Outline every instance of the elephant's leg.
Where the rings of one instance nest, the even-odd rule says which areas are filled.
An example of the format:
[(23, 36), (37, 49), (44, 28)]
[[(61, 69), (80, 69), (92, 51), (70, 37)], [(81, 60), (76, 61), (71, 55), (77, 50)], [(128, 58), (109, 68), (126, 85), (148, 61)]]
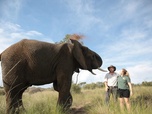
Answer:
[(57, 81), (54, 81), (53, 84), (54, 90), (56, 91), (60, 91), (58, 90)]
[[(22, 102), (22, 95), (25, 89), (24, 88), (26, 87), (22, 86), (11, 86), (13, 87), (8, 90), (10, 91), (6, 91), (6, 102), (7, 110), (7, 114), (14, 114), (16, 111), (16, 113), (19, 112), (19, 107), (22, 105), (23, 105)], [(18, 110), (15, 109), (17, 109), (18, 107)]]
[[(65, 110), (69, 109), (72, 104), (73, 98), (72, 100), (72, 96), (70, 92), (70, 85), (71, 87), (70, 83), (71, 84), (70, 82), (68, 86), (66, 83), (64, 87), (64, 84), (63, 87), (62, 85), (60, 89), (59, 87), (59, 89), (58, 93), (59, 91), (58, 104), (64, 108)], [(67, 81), (67, 83), (68, 83), (68, 82)]]
[(6, 107), (6, 113), (9, 114), (14, 114), (17, 106), (17, 101), (16, 103), (17, 99), (17, 96), (13, 95), (16, 94), (11, 90), (7, 92), (6, 93), (6, 105), (7, 109)]
[(72, 104), (73, 101), (72, 96), (69, 92), (69, 94), (64, 94), (59, 92), (58, 104), (65, 110), (69, 109)]
[(71, 69), (67, 67), (63, 67), (63, 66), (62, 62), (61, 65), (60, 63), (56, 69), (56, 75), (57, 79), (56, 84), (58, 86), (56, 86), (58, 93), (59, 91), (58, 101), (58, 105), (59, 105), (66, 110), (69, 109), (72, 104), (72, 97), (70, 91), (72, 81), (72, 77), (73, 71), (69, 70)]
[(70, 108), (72, 104), (73, 100), (71, 93), (70, 92), (67, 100), (67, 107)]
[(6, 114), (11, 114), (15, 113), (15, 109), (13, 108), (12, 103), (13, 97), (11, 89), (12, 91), (12, 89), (10, 85), (5, 82), (3, 82), (5, 92), (6, 100)]
[(24, 112), (25, 110), (22, 100), (22, 96), (23, 92), (27, 89), (27, 86), (24, 87), (24, 88), (19, 91), (18, 96), (18, 113), (19, 111), (20, 106)]
[(67, 110), (69, 108), (68, 105), (68, 100), (69, 102), (68, 98), (68, 94), (64, 94), (61, 90), (59, 93), (58, 102), (57, 104), (65, 110)]
[[(59, 92), (59, 89), (56, 81), (55, 82), (53, 82), (53, 86), (55, 91), (55, 90), (59, 92), (59, 99), (58, 99), (58, 103), (60, 106), (65, 106), (66, 108), (69, 108), (72, 105), (73, 99), (72, 99), (72, 96), (70, 92), (69, 95), (68, 95), (67, 100), (64, 101), (63, 102), (61, 97), (62, 97), (62, 95), (60, 95), (61, 94), (61, 92)], [(64, 102), (66, 102), (64, 103)], [(65, 105), (64, 105), (65, 104)]]

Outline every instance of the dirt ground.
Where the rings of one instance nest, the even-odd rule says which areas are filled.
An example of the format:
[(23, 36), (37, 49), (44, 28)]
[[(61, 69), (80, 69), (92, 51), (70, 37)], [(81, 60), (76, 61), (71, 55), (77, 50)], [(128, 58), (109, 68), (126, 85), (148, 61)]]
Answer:
[(70, 114), (87, 114), (87, 112), (85, 108), (83, 107), (78, 107), (76, 108), (71, 108), (71, 109), (69, 113)]
[(88, 114), (88, 109), (91, 108), (91, 104), (89, 103), (85, 103), (87, 104), (75, 107), (71, 107), (70, 112), (69, 110), (69, 114)]

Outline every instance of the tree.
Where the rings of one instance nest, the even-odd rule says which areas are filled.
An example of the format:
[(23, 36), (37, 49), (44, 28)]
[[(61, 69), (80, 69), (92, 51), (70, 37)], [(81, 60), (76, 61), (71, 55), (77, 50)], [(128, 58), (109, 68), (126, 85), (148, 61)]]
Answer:
[(80, 86), (76, 84), (72, 84), (71, 91), (72, 93), (76, 93), (77, 94), (81, 93), (81, 87)]
[(104, 87), (104, 82), (96, 82), (98, 88), (103, 87)]
[(78, 84), (80, 87), (83, 87), (86, 83), (87, 82), (82, 82)]
[(84, 43), (81, 41), (79, 41), (85, 37), (83, 35), (73, 34), (68, 34), (63, 38), (64, 39), (59, 42), (56, 43), (62, 43), (69, 42), (70, 39), (78, 40), (82, 45)]
[(152, 81), (149, 82), (145, 81), (143, 83), (142, 81), (142, 86), (152, 86)]

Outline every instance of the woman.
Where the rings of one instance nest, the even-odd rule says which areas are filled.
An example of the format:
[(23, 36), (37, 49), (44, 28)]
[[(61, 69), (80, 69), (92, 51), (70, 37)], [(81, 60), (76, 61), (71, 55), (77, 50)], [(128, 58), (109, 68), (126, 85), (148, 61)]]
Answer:
[(130, 102), (129, 101), (130, 95), (134, 94), (132, 92), (132, 88), (131, 81), (129, 75), (129, 74), (126, 69), (122, 69), (121, 74), (120, 72), (120, 76), (118, 76), (118, 92), (120, 103), (120, 108), (123, 109), (124, 105), (124, 100), (126, 105), (126, 106), (129, 111), (130, 109)]

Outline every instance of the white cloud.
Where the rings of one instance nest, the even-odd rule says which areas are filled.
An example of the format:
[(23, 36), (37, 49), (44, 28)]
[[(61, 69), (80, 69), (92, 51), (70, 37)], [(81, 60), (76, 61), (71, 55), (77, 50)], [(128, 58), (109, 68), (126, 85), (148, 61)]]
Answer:
[(151, 78), (152, 70), (152, 63), (148, 63), (144, 62), (146, 63), (135, 65), (137, 66), (128, 67), (127, 70), (129, 71), (130, 75), (131, 78), (133, 83), (140, 83), (144, 81), (152, 81), (152, 76)]
[[(70, 11), (73, 12), (70, 14), (74, 16), (71, 17), (75, 16), (74, 17), (73, 19), (72, 17), (71, 24), (73, 24), (73, 20), (75, 21), (75, 25), (76, 24), (80, 27), (76, 27), (79, 28), (79, 31), (83, 31), (85, 32), (89, 30), (94, 26), (98, 24), (102, 24), (102, 20), (94, 15), (95, 11), (96, 13), (96, 8), (95, 10), (93, 3), (94, 5), (94, 1), (90, 0), (91, 1), (80, 0), (76, 0), (68, 1), (70, 0), (65, 0), (67, 4), (66, 4)], [(69, 22), (68, 24), (70, 24)]]
[(27, 34), (29, 36), (33, 36), (38, 35), (39, 36), (44, 35), (42, 33), (35, 31), (28, 31)]
[(0, 52), (10, 45), (24, 38), (36, 39), (43, 38), (41, 39), (46, 38), (43, 34), (37, 31), (32, 30), (30, 31), (25, 31), (20, 25), (9, 22), (3, 22), (5, 21), (1, 22), (0, 23), (0, 34), (1, 32), (0, 37), (0, 46), (1, 44)]
[(12, 1), (8, 0), (4, 0), (6, 1), (1, 2), (0, 12), (2, 16), (1, 18), (5, 19), (6, 20), (16, 20), (20, 11), (20, 8), (21, 10), (23, 0), (10, 0)]
[(84, 14), (82, 15), (87, 14), (93, 14), (91, 13), (95, 11), (93, 7), (93, 1), (92, 0), (88, 1), (82, 0), (77, 1), (79, 0), (68, 1), (70, 0), (65, 0), (68, 4), (68, 6), (72, 11), (76, 12), (77, 15), (81, 15)]
[[(131, 16), (132, 18), (132, 14), (133, 16), (136, 12), (137, 13), (138, 8), (140, 4), (140, 2), (135, 1), (131, 1), (129, 2), (125, 5), (124, 10), (125, 13), (123, 13), (127, 16), (125, 17), (130, 17)], [(125, 1), (125, 3), (126, 3), (126, 2)]]

